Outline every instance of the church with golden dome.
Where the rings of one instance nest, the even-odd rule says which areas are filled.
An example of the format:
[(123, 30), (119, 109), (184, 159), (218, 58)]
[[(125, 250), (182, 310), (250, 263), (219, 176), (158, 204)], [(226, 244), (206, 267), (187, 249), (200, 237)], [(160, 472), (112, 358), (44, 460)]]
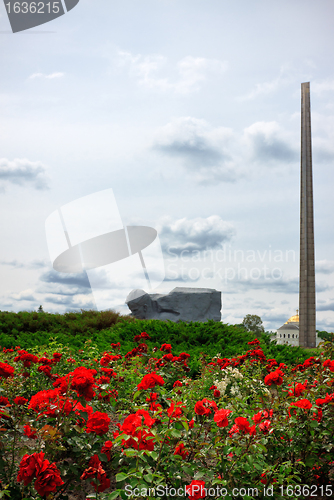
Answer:
[[(297, 310), (295, 315), (291, 316), (277, 331), (276, 337), (277, 343), (281, 345), (286, 344), (294, 346), (299, 346), (299, 311)], [(323, 340), (316, 335), (316, 347)]]

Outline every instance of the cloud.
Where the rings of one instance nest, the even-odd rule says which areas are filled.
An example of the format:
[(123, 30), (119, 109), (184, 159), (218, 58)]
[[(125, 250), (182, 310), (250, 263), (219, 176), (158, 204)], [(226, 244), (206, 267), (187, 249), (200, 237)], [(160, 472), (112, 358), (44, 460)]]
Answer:
[(261, 95), (266, 95), (271, 94), (275, 92), (279, 89), (288, 85), (295, 80), (294, 72), (289, 65), (286, 64), (281, 66), (279, 75), (271, 80), (264, 82), (257, 83), (254, 88), (247, 94), (238, 97), (239, 101), (251, 100), (256, 98)]
[(213, 215), (207, 218), (180, 219), (174, 221), (169, 217), (165, 217), (158, 221), (156, 228), (158, 232), (163, 252), (167, 255), (175, 254), (179, 255), (183, 252), (199, 252), (210, 249), (221, 248), (224, 243), (231, 240), (235, 233), (234, 227), (231, 223), (224, 221), (217, 215)]
[(11, 161), (5, 158), (0, 158), (0, 180), (9, 183), (16, 184), (21, 186), (30, 183), (37, 189), (40, 190), (48, 189), (46, 174), (46, 167), (40, 162), (33, 162), (26, 159), (15, 159)]
[[(299, 278), (281, 278), (277, 279), (261, 277), (258, 279), (251, 278), (251, 277), (238, 280), (232, 278), (233, 274), (230, 274), (230, 278), (226, 278), (230, 281), (227, 281), (228, 287), (224, 289), (224, 293), (231, 294), (240, 293), (244, 293), (250, 290), (265, 290), (269, 292), (281, 293), (288, 294), (299, 294)], [(226, 286), (226, 279), (225, 284)]]
[(323, 92), (334, 91), (334, 79), (328, 79), (330, 78), (327, 79), (322, 81), (318, 81), (312, 82), (312, 91), (316, 94), (322, 94)]
[(49, 303), (54, 304), (65, 307), (69, 310), (92, 309), (96, 309), (95, 303), (90, 300), (80, 300), (77, 296), (75, 300), (71, 297), (67, 296), (46, 296), (44, 300)]
[(26, 268), (27, 269), (38, 269), (46, 267), (49, 264), (44, 260), (38, 260), (38, 259), (31, 261), (28, 263), (24, 263), (15, 259), (13, 260), (6, 260), (0, 261), (0, 264), (6, 266), (12, 267), (16, 269)]
[(65, 285), (71, 287), (76, 287), (80, 292), (78, 293), (90, 293), (91, 289), (89, 281), (86, 272), (75, 274), (60, 273), (52, 269), (43, 273), (39, 278), (41, 282), (47, 283)]
[(331, 302), (323, 304), (317, 304), (316, 309), (318, 311), (334, 311), (334, 301)]
[(179, 159), (191, 175), (200, 183), (214, 183), (218, 181), (232, 182), (236, 180), (237, 174), (234, 162), (229, 151), (230, 144), (233, 139), (233, 135), (231, 129), (221, 127), (213, 128), (204, 120), (191, 117), (181, 117), (160, 128), (156, 134), (152, 149), (164, 155), (174, 159)]
[[(261, 276), (258, 278), (246, 277), (239, 279), (238, 271), (235, 269), (233, 273), (233, 268), (226, 269), (231, 272), (227, 273), (221, 282), (228, 286), (224, 289), (224, 293), (231, 294), (240, 293), (244, 293), (250, 290), (265, 290), (269, 292), (289, 294), (299, 294), (299, 277), (290, 278), (278, 277), (276, 278), (270, 277), (270, 269), (268, 270), (267, 276)], [(316, 281), (316, 292), (319, 293), (326, 291), (332, 290), (334, 287), (324, 282), (320, 282)]]
[(323, 260), (321, 261), (317, 261), (315, 265), (315, 268), (317, 273), (328, 274), (332, 274), (334, 271), (334, 261)]
[(244, 137), (249, 149), (251, 160), (262, 163), (275, 162), (293, 162), (298, 160), (299, 156), (299, 152), (292, 147), (284, 137), (281, 129), (277, 122), (256, 122), (244, 130)]
[(28, 289), (18, 293), (11, 293), (9, 297), (17, 301), (31, 301), (36, 302), (36, 297), (35, 299), (34, 293), (32, 289)]
[(29, 76), (29, 79), (43, 78), (44, 79), (52, 79), (61, 78), (65, 76), (65, 74), (61, 72), (53, 72), (55, 73), (47, 74), (39, 73), (35, 73)]
[(176, 67), (172, 67), (172, 72), (177, 73), (176, 81), (172, 81), (171, 77), (159, 77), (158, 73), (168, 66), (168, 61), (163, 55), (148, 55), (144, 56), (140, 54), (134, 55), (130, 52), (118, 50), (116, 65), (121, 68), (127, 68), (130, 75), (136, 79), (140, 85), (149, 89), (154, 89), (162, 91), (170, 91), (181, 94), (187, 94), (200, 89), (200, 84), (206, 80), (211, 75), (215, 75), (220, 74), (226, 71), (227, 65), (226, 61), (221, 61), (214, 59), (210, 59), (188, 56), (177, 62)]

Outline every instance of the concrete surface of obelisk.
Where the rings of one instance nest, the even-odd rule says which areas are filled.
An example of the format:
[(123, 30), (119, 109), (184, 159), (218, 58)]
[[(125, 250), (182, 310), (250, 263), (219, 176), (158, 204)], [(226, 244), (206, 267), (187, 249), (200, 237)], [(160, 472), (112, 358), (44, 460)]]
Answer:
[(312, 162), (311, 127), (310, 90), (310, 82), (301, 83), (301, 189), (300, 212), (300, 266), (299, 289), (299, 345), (303, 347), (316, 347), (316, 319), (315, 296), (315, 269), (314, 246), (314, 231), (313, 198)]

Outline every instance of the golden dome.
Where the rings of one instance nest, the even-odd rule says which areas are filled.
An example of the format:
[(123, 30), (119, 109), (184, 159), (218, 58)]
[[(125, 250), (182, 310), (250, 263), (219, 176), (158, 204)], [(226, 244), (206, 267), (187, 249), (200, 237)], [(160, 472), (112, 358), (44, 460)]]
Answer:
[(298, 322), (299, 324), (299, 312), (300, 311), (296, 310), (296, 315), (291, 316), (285, 324), (294, 322)]

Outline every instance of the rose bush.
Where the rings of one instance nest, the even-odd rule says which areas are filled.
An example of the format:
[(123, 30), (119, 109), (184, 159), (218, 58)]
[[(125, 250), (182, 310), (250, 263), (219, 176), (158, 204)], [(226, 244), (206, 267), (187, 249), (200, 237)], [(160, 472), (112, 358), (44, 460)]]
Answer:
[(264, 495), (264, 486), (273, 486), (275, 499), (285, 498), (280, 487), (303, 484), (328, 486), (333, 482), (334, 448), (334, 366), (331, 342), (325, 343), (321, 354), (295, 366), (287, 366), (265, 356), (257, 339), (253, 340), (245, 354), (231, 358), (216, 357), (209, 362), (203, 357), (200, 377), (193, 380), (188, 377), (188, 352), (174, 357), (172, 345), (165, 343), (150, 350), (145, 342), (150, 337), (144, 332), (134, 339), (138, 345), (124, 356), (119, 354), (120, 343), (111, 344), (111, 351), (99, 353), (91, 350), (89, 343), (76, 354), (58, 344), (56, 351), (28, 352), (20, 348), (4, 349), (0, 355), (0, 498), (7, 493), (11, 499), (65, 499), (86, 490), (88, 498), (111, 500), (118, 498), (126, 499), (125, 487), (137, 489), (139, 497), (150, 498), (149, 489), (164, 485), (177, 490), (182, 487), (188, 498), (204, 498), (206, 486), (226, 488), (225, 499), (242, 498), (231, 494), (233, 488), (258, 488), (258, 498)]

